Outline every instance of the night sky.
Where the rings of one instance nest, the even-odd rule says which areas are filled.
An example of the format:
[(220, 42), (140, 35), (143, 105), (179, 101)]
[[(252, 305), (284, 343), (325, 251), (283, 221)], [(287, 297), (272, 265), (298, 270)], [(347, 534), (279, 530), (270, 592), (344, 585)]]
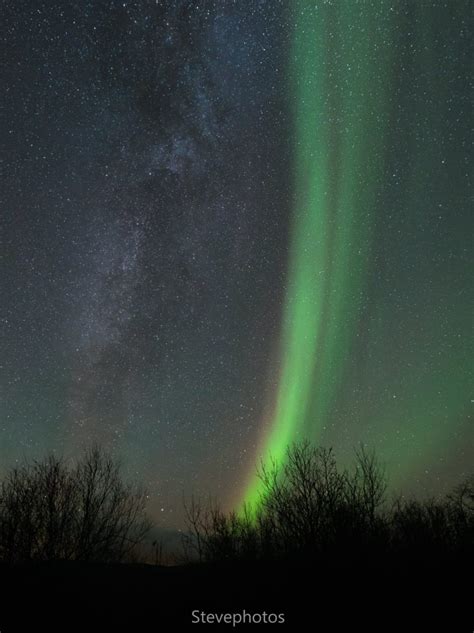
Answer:
[(151, 513), (166, 527), (182, 525), (182, 494), (214, 494), (227, 509), (255, 495), (254, 467), (259, 458), (281, 457), (287, 443), (304, 438), (333, 448), (343, 463), (360, 441), (377, 450), (395, 488), (415, 494), (441, 494), (470, 472), (474, 456), (470, 362), (472, 358), (472, 77), (472, 2), (255, 0), (185, 1), (7, 1), (2, 4), (3, 69), (1, 258), (1, 351), (0, 468), (54, 451), (70, 460), (96, 441), (123, 458), (127, 473), (149, 487)]

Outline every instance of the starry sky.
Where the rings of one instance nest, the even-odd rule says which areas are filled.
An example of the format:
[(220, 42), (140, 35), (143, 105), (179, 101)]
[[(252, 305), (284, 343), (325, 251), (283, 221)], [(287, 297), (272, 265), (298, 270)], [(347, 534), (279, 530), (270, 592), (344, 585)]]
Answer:
[(260, 458), (281, 457), (288, 442), (305, 438), (333, 448), (343, 462), (360, 441), (377, 450), (396, 488), (418, 494), (443, 492), (471, 471), (474, 455), (469, 364), (472, 358), (472, 170), (470, 163), (472, 120), (472, 7), (469, 2), (260, 0), (6, 1), (2, 5), (4, 111), (2, 122), (0, 469), (54, 451), (71, 460), (94, 441), (123, 458), (127, 473), (149, 487), (151, 513), (166, 527), (182, 525), (182, 494), (215, 495), (227, 509), (255, 496), (254, 466)]

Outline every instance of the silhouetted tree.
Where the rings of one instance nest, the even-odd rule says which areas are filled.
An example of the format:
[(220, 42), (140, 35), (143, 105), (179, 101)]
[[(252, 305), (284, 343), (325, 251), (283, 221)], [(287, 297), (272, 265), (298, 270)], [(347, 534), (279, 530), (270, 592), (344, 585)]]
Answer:
[(68, 467), (63, 460), (50, 456), (42, 461), (16, 468), (8, 473), (0, 488), (0, 556), (3, 561), (13, 562), (31, 560), (50, 560), (121, 561), (141, 542), (150, 528), (150, 524), (145, 514), (146, 494), (140, 488), (122, 481), (119, 462), (98, 448), (94, 448), (84, 454), (75, 467)]
[(470, 476), (465, 481), (458, 485), (448, 497), (448, 511), (450, 520), (454, 534), (454, 538), (457, 546), (466, 553), (474, 554), (474, 476)]
[(344, 543), (352, 548), (354, 541), (360, 543), (371, 538), (382, 526), (383, 518), (377, 514), (384, 501), (386, 486), (384, 473), (373, 453), (369, 453), (362, 447), (356, 451), (354, 468), (350, 470), (339, 470), (332, 450), (313, 446), (308, 441), (289, 447), (282, 466), (274, 463), (269, 467), (261, 466), (260, 477), (264, 487), (259, 509), (266, 521), (271, 523), (280, 549), (287, 552), (326, 552), (337, 544), (338, 548)]

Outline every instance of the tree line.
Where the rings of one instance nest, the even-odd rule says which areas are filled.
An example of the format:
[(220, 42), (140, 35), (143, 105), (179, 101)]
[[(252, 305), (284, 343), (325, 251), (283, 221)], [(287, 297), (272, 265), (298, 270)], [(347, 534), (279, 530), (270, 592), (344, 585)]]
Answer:
[(257, 508), (245, 508), (240, 512), (225, 513), (213, 501), (205, 502), (192, 498), (185, 504), (188, 528), (184, 544), (190, 554), (202, 561), (315, 560), (330, 562), (371, 561), (394, 562), (415, 558), (441, 562), (473, 556), (474, 550), (474, 477), (470, 477), (442, 499), (417, 500), (400, 496), (389, 499), (385, 472), (374, 454), (362, 447), (356, 450), (353, 467), (339, 468), (332, 450), (302, 442), (289, 447), (282, 465), (274, 462), (259, 469), (262, 491)]
[[(260, 467), (261, 493), (258, 506), (235, 512), (224, 512), (217, 503), (192, 498), (184, 502), (187, 527), (183, 535), (184, 560), (207, 562), (289, 560), (396, 560), (406, 556), (449, 560), (458, 557), (470, 557), (474, 552), (474, 477), (468, 478), (444, 498), (421, 501), (402, 497), (389, 500), (385, 473), (374, 453), (361, 448), (356, 451), (352, 468), (339, 468), (332, 450), (303, 442), (289, 447), (284, 461)], [(124, 482), (120, 462), (98, 447), (88, 450), (73, 466), (54, 456), (10, 469), (0, 484), (0, 561), (6, 563), (45, 560), (112, 562), (129, 561), (144, 544), (153, 524), (147, 516), (147, 493), (141, 486)], [(162, 561), (162, 553), (155, 540), (151, 562)]]

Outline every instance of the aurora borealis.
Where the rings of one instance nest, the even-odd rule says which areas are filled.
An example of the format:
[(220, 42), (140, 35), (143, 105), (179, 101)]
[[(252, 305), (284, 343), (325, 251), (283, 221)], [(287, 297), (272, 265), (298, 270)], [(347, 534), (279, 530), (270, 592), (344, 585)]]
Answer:
[[(400, 45), (394, 8), (390, 2), (367, 3), (337, 2), (320, 5), (304, 0), (291, 5), (294, 28), (288, 73), (293, 117), (293, 218), (287, 290), (282, 325), (280, 374), (273, 407), (269, 413), (270, 425), (261, 449), (263, 463), (284, 460), (288, 445), (304, 438), (316, 443), (323, 442), (340, 389), (364, 312), (363, 305), (372, 254), (373, 229), (382, 194), (387, 147), (387, 135), (396, 76), (394, 69), (399, 62)], [(438, 395), (444, 394), (456, 419), (448, 429), (441, 415), (432, 417), (432, 426), (418, 407), (411, 433), (414, 442), (424, 441), (427, 450), (439, 453), (445, 449), (444, 442), (457, 435), (456, 424), (463, 428), (463, 415), (467, 410), (467, 401), (455, 404), (453, 391), (439, 385)], [(412, 7), (421, 26), (419, 36), (424, 50), (416, 62), (417, 76), (429, 73), (435, 59), (436, 36), (430, 39), (430, 9), (421, 5)], [(260, 480), (254, 473), (243, 500), (251, 506), (258, 500)], [(410, 470), (413, 458), (410, 452), (401, 458), (397, 475), (401, 481)], [(463, 380), (469, 373), (468, 362), (463, 366), (461, 353), (458, 359), (461, 365), (446, 368), (447, 373), (453, 372)], [(395, 432), (386, 436), (389, 453), (397, 444), (397, 422), (393, 421)], [(403, 393), (411, 411), (413, 396)]]
[(8, 0), (2, 7), (6, 49), (4, 138), (6, 166), (2, 189), (2, 211), (0, 469), (53, 451), (70, 460), (95, 441), (121, 456), (129, 472), (149, 488), (151, 513), (164, 528), (182, 528), (182, 493), (215, 496), (227, 510), (259, 495), (254, 466), (262, 459), (281, 459), (288, 444), (303, 438), (331, 447), (343, 462), (360, 441), (377, 451), (395, 488), (415, 494), (444, 492), (471, 471), (474, 454), (470, 369), (472, 362), (472, 170), (470, 164), (472, 121), (471, 47), (472, 11), (471, 2), (352, 1), (194, 0), (83, 2)]
[[(383, 151), (383, 140), (386, 124), (383, 116), (390, 66), (390, 14), (383, 2), (377, 7), (347, 3), (328, 5), (319, 12), (311, 2), (294, 3), (295, 28), (289, 73), (294, 100), (293, 200), (294, 210), (287, 294), (284, 307), (281, 372), (272, 426), (266, 447), (269, 457), (280, 461), (291, 442), (304, 438), (318, 441), (347, 359), (360, 300), (364, 287), (380, 173), (379, 159)], [(250, 487), (248, 502), (258, 493), (258, 478), (254, 488)]]

